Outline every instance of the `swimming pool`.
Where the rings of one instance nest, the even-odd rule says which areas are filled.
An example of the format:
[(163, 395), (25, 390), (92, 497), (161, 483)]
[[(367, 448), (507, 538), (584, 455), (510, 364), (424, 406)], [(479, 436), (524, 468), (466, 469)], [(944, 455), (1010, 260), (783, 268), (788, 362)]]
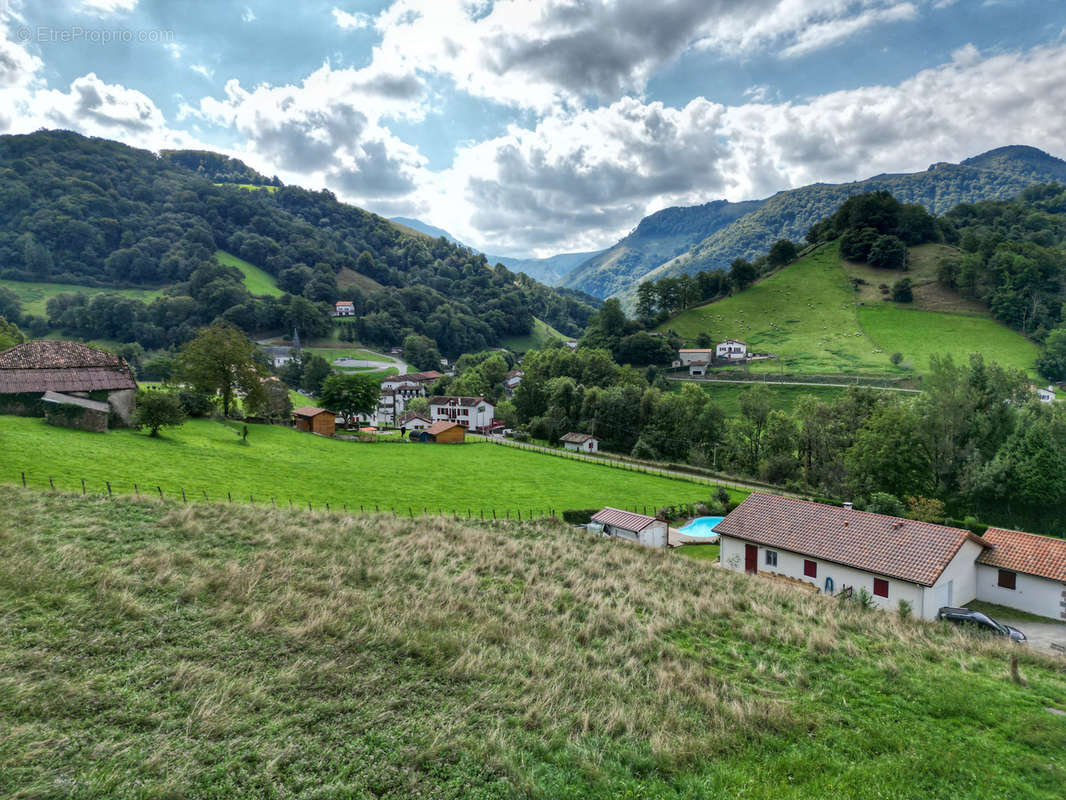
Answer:
[(683, 527), (679, 529), (679, 532), (685, 535), (693, 537), (716, 537), (719, 535), (713, 531), (714, 527), (724, 519), (720, 516), (696, 518)]

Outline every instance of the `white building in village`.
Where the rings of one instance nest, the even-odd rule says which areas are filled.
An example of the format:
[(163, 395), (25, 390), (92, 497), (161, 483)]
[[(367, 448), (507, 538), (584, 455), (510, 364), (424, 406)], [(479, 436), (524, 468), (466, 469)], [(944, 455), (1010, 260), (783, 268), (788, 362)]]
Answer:
[(606, 507), (591, 517), (589, 529), (600, 532), (604, 535), (623, 539), (637, 543), (647, 547), (666, 548), (668, 541), (668, 522), (656, 518), (609, 507)]
[(715, 352), (716, 358), (727, 360), (745, 360), (747, 357), (747, 344), (741, 341), (728, 339), (716, 345)]
[(1056, 619), (1066, 619), (1066, 540), (1001, 529), (990, 529), (981, 537), (967, 530), (755, 492), (715, 527), (721, 542), (720, 562), (726, 569), (753, 574), (779, 575), (807, 582), (828, 593), (866, 589), (878, 607), (895, 610), (905, 600), (916, 616), (933, 620), (941, 606), (960, 606), (977, 599)]
[(482, 397), (433, 396), (430, 400), (430, 416), (433, 422), (443, 421), (456, 422), (469, 430), (478, 431), (484, 431), (490, 428), (493, 422), (495, 406)]

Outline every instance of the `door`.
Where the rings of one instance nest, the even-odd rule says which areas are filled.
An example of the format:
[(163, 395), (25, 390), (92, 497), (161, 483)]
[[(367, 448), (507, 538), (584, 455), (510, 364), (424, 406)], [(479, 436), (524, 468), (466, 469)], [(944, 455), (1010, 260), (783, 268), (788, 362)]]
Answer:
[(745, 544), (745, 570), (747, 573), (754, 574), (757, 572), (758, 562), (758, 547), (751, 544)]

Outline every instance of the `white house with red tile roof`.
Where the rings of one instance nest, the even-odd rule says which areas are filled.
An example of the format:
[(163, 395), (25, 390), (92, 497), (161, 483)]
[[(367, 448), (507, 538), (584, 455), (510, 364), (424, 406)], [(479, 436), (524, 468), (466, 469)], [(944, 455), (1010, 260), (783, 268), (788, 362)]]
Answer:
[(982, 536), (993, 548), (985, 551), (977, 561), (977, 599), (1052, 618), (1066, 620), (1066, 540), (998, 528), (990, 528)]
[(665, 548), (668, 543), (668, 522), (648, 516), (609, 507), (606, 507), (591, 517), (591, 528), (601, 530), (603, 534), (635, 542), (647, 547)]
[(482, 397), (444, 396), (433, 396), (429, 400), (431, 418), (433, 422), (444, 421), (457, 422), (465, 428), (474, 431), (483, 431), (492, 426), (495, 406)]
[(571, 432), (561, 437), (560, 440), (563, 444), (565, 449), (574, 451), (578, 451), (591, 453), (598, 452), (599, 439), (593, 435), (581, 433)]
[(335, 306), (334, 316), (354, 316), (355, 314), (354, 301), (336, 301)]
[(848, 587), (857, 592), (865, 587), (878, 607), (896, 609), (905, 600), (916, 616), (933, 620), (941, 606), (961, 606), (976, 599), (995, 603), (1051, 618), (1066, 618), (1066, 540), (993, 528), (980, 537), (968, 530), (755, 492), (713, 529), (721, 536), (720, 564), (733, 571), (784, 576), (810, 583), (821, 591), (837, 594)]
[(716, 345), (715, 354), (718, 359), (734, 360), (744, 360), (747, 356), (747, 343), (738, 340), (728, 339)]

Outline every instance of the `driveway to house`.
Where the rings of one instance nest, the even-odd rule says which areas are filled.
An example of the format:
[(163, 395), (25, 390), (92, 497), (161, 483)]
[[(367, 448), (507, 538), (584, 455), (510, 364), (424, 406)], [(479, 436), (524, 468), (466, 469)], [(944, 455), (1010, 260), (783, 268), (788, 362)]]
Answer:
[(333, 361), (333, 366), (340, 369), (351, 368), (360, 368), (383, 369), (390, 367), (394, 367), (398, 369), (398, 374), (401, 375), (407, 374), (409, 367), (404, 361), (398, 358), (384, 354), (378, 354), (388, 361), (368, 360), (343, 357)]
[(1061, 651), (1054, 650), (1051, 646), (1053, 643), (1066, 646), (1066, 623), (1042, 622), (1014, 619), (996, 614), (996, 620), (1012, 626), (1022, 631), (1026, 635), (1029, 646), (1041, 651), (1055, 655), (1064, 655)]

